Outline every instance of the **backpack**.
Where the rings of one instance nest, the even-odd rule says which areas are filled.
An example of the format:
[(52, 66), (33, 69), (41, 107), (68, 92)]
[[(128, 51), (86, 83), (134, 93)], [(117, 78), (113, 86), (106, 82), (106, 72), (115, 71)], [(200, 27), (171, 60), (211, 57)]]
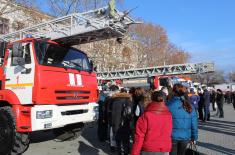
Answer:
[(127, 103), (127, 99), (126, 102), (123, 103), (122, 108), (122, 117), (121, 126), (122, 126), (126, 123), (131, 121), (132, 119), (132, 110), (130, 106), (131, 105)]

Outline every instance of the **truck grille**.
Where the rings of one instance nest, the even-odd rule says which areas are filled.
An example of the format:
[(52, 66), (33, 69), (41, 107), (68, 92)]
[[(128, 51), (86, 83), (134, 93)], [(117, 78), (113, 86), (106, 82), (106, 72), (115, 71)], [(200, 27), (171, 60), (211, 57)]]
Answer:
[(57, 97), (57, 100), (76, 100), (85, 99), (89, 99), (89, 97), (75, 97), (77, 98), (73, 97)]
[(90, 91), (55, 91), (56, 94), (62, 94), (60, 93), (67, 94), (79, 93), (82, 94), (90, 94)]
[(89, 99), (90, 95), (90, 91), (55, 91), (57, 101), (58, 100), (76, 100)]

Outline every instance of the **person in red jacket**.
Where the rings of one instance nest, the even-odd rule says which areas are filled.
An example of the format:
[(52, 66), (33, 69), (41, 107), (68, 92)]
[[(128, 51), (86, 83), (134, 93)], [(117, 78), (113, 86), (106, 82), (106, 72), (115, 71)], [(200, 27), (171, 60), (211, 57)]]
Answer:
[(168, 155), (171, 150), (172, 145), (171, 141), (172, 123), (172, 118), (171, 114), (163, 101), (163, 97), (161, 93), (159, 92), (154, 92), (151, 97), (152, 102), (148, 105), (144, 111), (143, 115), (138, 119), (136, 126), (136, 130), (135, 137), (131, 152), (131, 155), (139, 155), (141, 151), (142, 155), (154, 154), (159, 155)]

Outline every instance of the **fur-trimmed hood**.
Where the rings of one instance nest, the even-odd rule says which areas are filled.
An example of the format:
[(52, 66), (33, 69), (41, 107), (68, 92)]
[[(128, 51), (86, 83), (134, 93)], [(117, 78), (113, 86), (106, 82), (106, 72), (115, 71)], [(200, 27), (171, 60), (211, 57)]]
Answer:
[(130, 98), (131, 102), (132, 100), (132, 96), (128, 93), (119, 93), (112, 95), (112, 98)]
[(171, 115), (171, 114), (168, 109), (164, 102), (156, 102), (152, 101), (154, 102), (149, 103), (145, 110), (143, 111), (145, 112), (149, 112), (162, 115)]

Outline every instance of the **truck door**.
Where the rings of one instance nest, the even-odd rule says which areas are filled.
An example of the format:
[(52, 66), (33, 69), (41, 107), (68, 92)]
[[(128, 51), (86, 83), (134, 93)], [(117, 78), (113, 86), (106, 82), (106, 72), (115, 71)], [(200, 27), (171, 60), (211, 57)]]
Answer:
[(155, 77), (148, 77), (147, 79), (147, 83), (151, 84), (150, 85), (150, 88), (153, 88), (155, 80)]
[(12, 50), (9, 50), (8, 60), (7, 67), (6, 65), (4, 69), (4, 73), (6, 76), (5, 85), (5, 89), (8, 89), (14, 92), (20, 100), (21, 104), (32, 104), (32, 88), (34, 84), (34, 83), (35, 63), (33, 57), (34, 53), (33, 52), (32, 47), (30, 43), (25, 43), (27, 44), (23, 44), (22, 49), (22, 55), (25, 61), (25, 65), (13, 65), (12, 60), (13, 62), (13, 59)]

